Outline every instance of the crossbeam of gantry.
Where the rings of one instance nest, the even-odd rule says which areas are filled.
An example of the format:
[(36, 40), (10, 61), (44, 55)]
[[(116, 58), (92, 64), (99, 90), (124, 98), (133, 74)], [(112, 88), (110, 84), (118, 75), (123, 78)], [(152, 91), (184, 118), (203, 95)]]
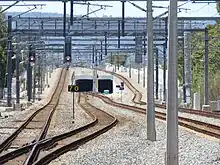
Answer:
[[(103, 53), (105, 48), (104, 43), (106, 33), (107, 35), (107, 44), (108, 54), (117, 51), (112, 49), (118, 47), (118, 26), (122, 18), (110, 18), (81, 18), (74, 18), (74, 25), (71, 29), (69, 17), (67, 19), (66, 24), (67, 28), (67, 32), (72, 35), (72, 41), (73, 49), (77, 48), (77, 51), (85, 53), (86, 52), (80, 48), (85, 47), (82, 49), (88, 49), (87, 45), (94, 45), (98, 51), (100, 51), (102, 43)], [(22, 17), (13, 19), (13, 31), (14, 35), (19, 34), (26, 42), (30, 38), (32, 39), (36, 37), (40, 38), (39, 37), (47, 43), (48, 40), (51, 45), (50, 48), (46, 49), (47, 51), (56, 50), (61, 53), (63, 52), (63, 46), (56, 49), (57, 45), (54, 43), (64, 43), (63, 30), (63, 17), (44, 17), (40, 18), (32, 17)], [(119, 51), (125, 51), (125, 47), (133, 47), (133, 54), (135, 51), (135, 36), (139, 35), (146, 36), (146, 18), (125, 18), (125, 37), (120, 36), (120, 45), (122, 49)], [(179, 17), (178, 20), (178, 35), (181, 39), (184, 31), (203, 31), (204, 27), (208, 24), (214, 21), (220, 20), (220, 17)], [(166, 25), (167, 17), (155, 20), (153, 24), (154, 32), (154, 42), (158, 44), (164, 43), (166, 39), (167, 35), (167, 29)], [(191, 29), (187, 29), (189, 24), (191, 24)], [(90, 52), (91, 47), (87, 52)], [(43, 50), (40, 47), (39, 50)]]
[[(37, 1), (46, 2), (62, 2), (65, 0), (17, 0), (20, 1), (24, 1), (33, 2)], [(102, 1), (109, 2), (121, 2), (121, 0), (88, 0), (91, 1), (99, 1), (104, 2)], [(217, 1), (215, 0), (192, 0), (195, 2), (213, 2), (213, 3)], [(158, 1), (159, 2), (168, 1), (170, 0), (152, 0), (156, 2)], [(1, 1), (8, 2), (13, 1), (15, 0), (0, 0)], [(142, 1), (146, 2), (148, 0), (129, 0), (132, 1)], [(180, 2), (186, 2), (189, 0), (177, 0)], [(78, 2), (76, 1), (82, 2), (82, 0), (78, 0), (74, 0), (74, 2)], [(66, 2), (68, 2), (71, 0), (66, 0)], [(86, 0), (83, 0), (84, 1)]]
[[(114, 36), (118, 36), (118, 28), (121, 22), (121, 18), (110, 18), (90, 18), (89, 19), (83, 18), (74, 18), (73, 28), (70, 24), (69, 18), (67, 18), (66, 24), (67, 34), (74, 36), (103, 36), (107, 34), (109, 37)], [(19, 18), (16, 18), (13, 20), (14, 24), (13, 33), (20, 32), (24, 35), (39, 36), (39, 35), (44, 36), (63, 36), (63, 18), (59, 17), (50, 18), (48, 17), (38, 18), (23, 17)], [(125, 36), (146, 35), (146, 18), (125, 18), (124, 24), (125, 28)], [(210, 18), (204, 17), (198, 18), (200, 17), (194, 17), (190, 18), (186, 17), (179, 17), (178, 20), (178, 35), (182, 35), (182, 30), (184, 30), (187, 24), (191, 24), (192, 29), (203, 28), (211, 21), (215, 21), (220, 19), (219, 17)], [(162, 18), (154, 21), (153, 25), (154, 33), (154, 37), (167, 37), (167, 18)], [(205, 20), (207, 23), (204, 23)]]

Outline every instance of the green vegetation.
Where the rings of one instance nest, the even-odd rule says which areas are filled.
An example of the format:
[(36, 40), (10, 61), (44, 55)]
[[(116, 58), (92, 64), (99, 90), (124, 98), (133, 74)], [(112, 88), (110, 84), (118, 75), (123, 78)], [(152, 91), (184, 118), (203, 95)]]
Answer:
[[(2, 87), (3, 89), (5, 84), (5, 80), (6, 64), (6, 40), (2, 41), (0, 41), (0, 99), (2, 96)], [(0, 39), (5, 37), (7, 32), (7, 29), (5, 24), (1, 23), (0, 28)], [(4, 18), (4, 14), (0, 14), (0, 22), (3, 22)], [(1, 12), (1, 7), (0, 10)]]
[[(208, 26), (209, 40), (209, 90), (209, 94), (210, 100), (215, 100), (220, 99), (220, 76), (219, 78), (220, 69), (220, 24), (216, 23), (218, 24)], [(194, 32), (196, 33), (192, 33), (192, 42), (191, 40), (192, 48), (192, 93), (197, 92), (201, 93), (201, 98), (203, 97), (204, 79), (204, 32)], [(182, 55), (182, 47), (179, 47), (178, 56), (178, 77), (181, 82), (182, 80), (182, 64), (183, 60)]]
[(218, 12), (219, 14), (220, 12), (220, 1), (217, 2), (217, 0), (216, 1), (216, 8)]
[(116, 54), (115, 54), (109, 57), (110, 59), (109, 60), (111, 64), (118, 64), (119, 61), (119, 64), (124, 66), (127, 58), (127, 55), (118, 54), (120, 55)]

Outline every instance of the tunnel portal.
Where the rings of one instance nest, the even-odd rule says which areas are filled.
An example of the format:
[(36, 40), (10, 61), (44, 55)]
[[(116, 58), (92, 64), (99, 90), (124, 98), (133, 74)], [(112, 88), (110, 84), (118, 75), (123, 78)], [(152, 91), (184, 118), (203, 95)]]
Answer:
[(110, 79), (99, 79), (98, 82), (98, 92), (103, 93), (104, 93), (104, 90), (109, 90), (109, 93), (113, 93), (113, 81)]
[[(93, 77), (90, 75), (79, 75), (81, 76), (76, 76), (75, 79), (75, 83), (73, 84), (80, 86), (80, 91), (85, 92), (93, 91)], [(102, 76), (98, 76), (98, 92), (103, 93), (104, 93), (104, 90), (109, 90), (109, 93), (113, 93), (113, 77), (109, 76), (108, 76), (100, 75)]]
[(93, 80), (91, 79), (79, 79), (75, 81), (75, 85), (81, 86), (80, 87), (80, 91), (85, 92), (92, 91), (93, 89)]

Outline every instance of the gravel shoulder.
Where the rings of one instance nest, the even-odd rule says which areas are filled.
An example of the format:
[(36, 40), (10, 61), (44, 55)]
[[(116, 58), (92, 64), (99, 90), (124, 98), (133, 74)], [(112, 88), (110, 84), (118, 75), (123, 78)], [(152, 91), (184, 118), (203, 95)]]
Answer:
[[(116, 164), (114, 165), (126, 165), (130, 164), (135, 165), (158, 165), (165, 164), (166, 138), (166, 126), (163, 122), (156, 120), (157, 140), (156, 142), (151, 142), (146, 139), (147, 135), (146, 130), (146, 119), (145, 115), (140, 114), (118, 108), (115, 108), (105, 104), (97, 98), (95, 98), (89, 102), (116, 116), (119, 120), (119, 124), (114, 128), (93, 140), (80, 147), (75, 151), (71, 151), (61, 156), (49, 164), (57, 165), (58, 164), (66, 165), (65, 164), (83, 165), (92, 165), (96, 164), (103, 165), (109, 164), (108, 165)], [(218, 161), (220, 151), (219, 142), (208, 140), (204, 138), (200, 137), (193, 133), (179, 127), (179, 165), (216, 165), (220, 163), (219, 159)]]

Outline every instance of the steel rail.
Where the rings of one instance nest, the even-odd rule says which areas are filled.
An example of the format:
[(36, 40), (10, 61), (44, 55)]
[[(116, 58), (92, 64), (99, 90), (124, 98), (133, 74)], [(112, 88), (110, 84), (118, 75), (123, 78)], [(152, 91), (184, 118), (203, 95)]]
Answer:
[[(90, 128), (94, 126), (98, 123), (98, 120), (96, 116), (92, 114), (88, 111), (85, 109), (84, 109), (86, 112), (93, 120), (87, 124), (70, 131), (59, 135), (44, 139), (40, 141), (39, 142), (39, 146), (40, 150), (47, 148), (52, 146), (59, 141), (72, 136), (85, 130)], [(29, 150), (31, 150), (36, 143), (35, 141), (35, 143), (22, 147), (13, 151), (0, 156), (0, 164), (2, 164), (17, 157), (29, 152)]]
[[(110, 118), (111, 118), (111, 122), (110, 123), (105, 125), (103, 128), (99, 129), (92, 133), (84, 137), (74, 141), (57, 149), (56, 150), (51, 152), (45, 156), (41, 158), (32, 164), (35, 165), (42, 165), (47, 164), (54, 159), (66, 152), (77, 149), (80, 145), (82, 145), (91, 140), (104, 133), (116, 125), (118, 121), (117, 118), (116, 118), (108, 113), (98, 108), (87, 102), (87, 100), (85, 100), (85, 105), (81, 105), (82, 108), (86, 111), (87, 111), (87, 107), (85, 106), (89, 106), (91, 107), (97, 111), (99, 111), (105, 114)], [(97, 118), (98, 120), (98, 124), (99, 122), (99, 118)]]
[[(113, 75), (124, 81), (125, 83), (128, 87), (134, 94), (134, 96), (132, 100), (135, 104), (146, 105), (146, 102), (142, 101), (141, 102), (142, 97), (142, 93), (133, 86), (135, 85), (132, 85), (128, 79), (121, 75), (110, 71), (102, 70), (104, 69), (100, 69), (98, 70), (103, 71), (105, 72)], [(188, 108), (185, 108), (179, 107), (179, 111), (185, 113), (193, 114), (201, 116), (209, 117), (213, 118), (220, 119), (220, 113), (216, 112), (204, 111), (200, 111)], [(155, 106), (159, 108), (166, 109), (166, 105), (164, 104), (155, 104)]]
[[(58, 93), (58, 99), (57, 99), (55, 104), (50, 112), (48, 116), (41, 132), (39, 136), (36, 141), (35, 145), (33, 146), (32, 150), (28, 156), (24, 164), (25, 165), (31, 165), (35, 160), (38, 156), (39, 152), (39, 142), (43, 139), (45, 138), (49, 128), (52, 117), (59, 103), (61, 93), (62, 93), (64, 89), (64, 85), (66, 80), (66, 75), (67, 71), (65, 69), (64, 72), (65, 70), (64, 75), (64, 81), (61, 85), (61, 88), (59, 92)], [(59, 87), (60, 83), (58, 86)]]
[[(32, 121), (34, 117), (47, 107), (52, 101), (57, 89), (55, 89), (54, 93), (53, 93), (48, 102), (49, 103), (47, 103), (42, 107), (37, 110), (27, 119), (25, 121), (21, 126), (18, 126), (20, 127), (16, 130), (7, 138), (0, 144), (0, 153), (6, 149), (19, 134), (23, 129), (25, 129), (28, 124)], [(62, 72), (59, 78), (58, 83), (61, 80), (62, 74)]]
[[(220, 126), (196, 120), (183, 117), (178, 117), (178, 123), (179, 125), (190, 129), (203, 134), (220, 139)], [(146, 114), (146, 109), (138, 107), (120, 103), (114, 101), (109, 98), (109, 97), (101, 95), (95, 94), (91, 94), (94, 96), (99, 98), (104, 102), (107, 104), (125, 109), (134, 111), (139, 113)], [(155, 115), (155, 117), (162, 120), (166, 121), (166, 113), (164, 112), (157, 112), (156, 110)]]

